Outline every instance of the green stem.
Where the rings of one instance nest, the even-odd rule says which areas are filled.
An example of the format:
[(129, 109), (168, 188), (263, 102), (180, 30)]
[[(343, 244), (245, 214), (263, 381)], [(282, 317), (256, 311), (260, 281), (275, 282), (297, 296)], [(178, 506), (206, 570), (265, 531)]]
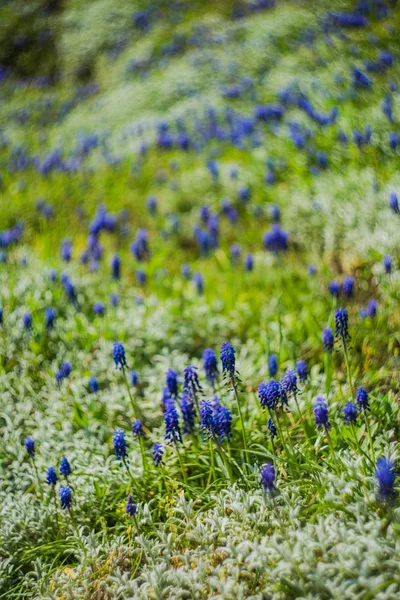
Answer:
[(183, 464), (182, 457), (180, 451), (178, 447), (178, 444), (175, 440), (175, 445), (179, 462), (186, 487), (187, 485), (188, 487), (188, 483), (185, 469)]
[(133, 412), (134, 419), (137, 419), (137, 412), (133, 397), (130, 388), (125, 369), (126, 368), (122, 367), (122, 371), (125, 383), (129, 397), (131, 404)]
[(142, 460), (142, 464), (144, 473), (145, 475), (147, 473), (148, 465), (146, 456), (145, 452), (144, 441), (142, 436), (139, 436), (139, 442)]
[(331, 385), (332, 375), (331, 360), (331, 356), (330, 352), (324, 352), (324, 360), (325, 382), (325, 394), (327, 399), (329, 399)]
[(370, 428), (369, 423), (367, 416), (366, 411), (364, 411), (364, 417), (367, 431), (370, 443), (371, 455), (374, 466), (376, 464), (375, 453), (374, 451), (373, 440)]
[(215, 440), (217, 447), (217, 448), (219, 452), (222, 457), (225, 467), (228, 473), (229, 479), (232, 486), (234, 482), (234, 480), (233, 473), (225, 452), (224, 451), (219, 441)]
[(41, 498), (43, 499), (43, 490), (42, 488), (40, 479), (36, 463), (35, 462), (33, 457), (31, 457), (37, 480), (37, 483)]
[(231, 376), (231, 381), (234, 391), (237, 406), (240, 420), (241, 421), (242, 435), (244, 450), (245, 460), (247, 464), (248, 462), (248, 457), (247, 442), (244, 424), (239, 398), (237, 387), (236, 383), (233, 376)]
[(351, 374), (349, 360), (347, 346), (345, 339), (343, 339), (343, 347), (344, 353), (347, 372), (348, 380), (350, 386), (351, 394), (353, 402), (355, 402), (355, 395)]
[(214, 451), (211, 438), (208, 441), (209, 445), (210, 459), (210, 468), (209, 475), (207, 483), (207, 487), (209, 486), (212, 480), (215, 480), (215, 472), (214, 455)]
[(56, 494), (55, 485), (52, 485), (52, 493), (54, 502), (56, 519), (57, 527), (57, 531), (59, 528), (59, 519), (58, 514), (57, 499)]

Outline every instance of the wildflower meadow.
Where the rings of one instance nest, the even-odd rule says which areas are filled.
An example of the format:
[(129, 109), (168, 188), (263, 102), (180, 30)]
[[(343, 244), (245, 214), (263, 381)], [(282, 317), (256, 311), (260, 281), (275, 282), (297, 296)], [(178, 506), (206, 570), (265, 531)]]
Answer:
[(196, 0), (33, 0), (0, 4), (0, 600), (222, 599), (227, 600), (393, 600), (400, 598), (399, 411), (400, 386), (400, 6), (395, 0), (222, 0), (218, 3)]

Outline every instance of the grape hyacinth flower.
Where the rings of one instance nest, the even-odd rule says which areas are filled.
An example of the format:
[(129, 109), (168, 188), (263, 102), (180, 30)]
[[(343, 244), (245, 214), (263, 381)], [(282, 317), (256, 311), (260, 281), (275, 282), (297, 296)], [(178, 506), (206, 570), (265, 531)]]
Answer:
[(99, 388), (97, 380), (95, 377), (91, 377), (89, 381), (89, 389), (91, 393), (97, 393)]
[(187, 391), (185, 391), (182, 396), (180, 404), (184, 425), (183, 430), (184, 434), (191, 434), (194, 429), (196, 412), (194, 403), (191, 397)]
[(396, 476), (396, 470), (394, 462), (385, 457), (381, 457), (376, 461), (375, 476), (378, 486), (378, 496), (380, 500), (389, 503), (394, 500), (396, 493), (394, 487)]
[(30, 330), (32, 327), (32, 317), (31, 313), (28, 312), (24, 314), (22, 319), (23, 325), (26, 330)]
[(234, 379), (235, 375), (235, 350), (232, 345), (228, 342), (224, 342), (221, 346), (221, 350), (220, 357), (221, 359), (223, 372), (225, 376), (231, 378), (229, 379)]
[(45, 309), (45, 326), (48, 332), (49, 331), (53, 329), (56, 318), (56, 311), (52, 308), (50, 307)]
[(270, 433), (271, 439), (272, 439), (277, 436), (277, 429), (271, 418), (269, 418), (267, 426)]
[(344, 294), (347, 298), (351, 298), (353, 296), (354, 286), (354, 279), (350, 276), (346, 276), (343, 282), (343, 290)]
[(93, 304), (93, 311), (96, 315), (101, 316), (103, 316), (105, 312), (105, 308), (104, 304), (100, 302), (97, 302)]
[(34, 458), (35, 454), (35, 443), (34, 439), (30, 436), (27, 436), (24, 441), (24, 445), (26, 450), (28, 454), (31, 458)]
[(202, 433), (205, 439), (209, 438), (212, 434), (213, 430), (213, 410), (212, 401), (203, 399), (200, 404), (200, 421)]
[(338, 298), (340, 294), (341, 286), (339, 282), (335, 281), (331, 281), (329, 284), (328, 288), (330, 293), (333, 297)]
[(276, 223), (272, 225), (270, 230), (264, 234), (263, 239), (263, 244), (266, 250), (268, 250), (277, 255), (281, 252), (288, 250), (288, 239), (289, 237), (287, 232), (281, 228), (279, 224)]
[(67, 486), (61, 486), (59, 492), (61, 507), (64, 511), (66, 509), (70, 509), (72, 501), (72, 494), (71, 489)]
[(357, 419), (357, 413), (358, 415), (357, 406), (353, 403), (354, 402), (348, 401), (344, 407), (343, 412), (344, 416), (344, 420), (346, 424), (352, 424), (356, 423)]
[(296, 364), (296, 369), (299, 379), (301, 383), (305, 383), (307, 379), (308, 375), (308, 370), (306, 362), (303, 360), (299, 360)]
[(368, 303), (367, 307), (367, 311), (368, 317), (372, 318), (376, 317), (377, 309), (377, 305), (378, 307), (377, 301), (373, 299), (371, 299)]
[(132, 432), (134, 438), (144, 436), (144, 433), (142, 424), (140, 420), (135, 418), (132, 422), (131, 426)]
[(58, 479), (57, 476), (56, 470), (54, 467), (50, 467), (47, 469), (46, 478), (46, 482), (50, 485), (56, 485)]
[(136, 515), (137, 511), (137, 507), (135, 503), (133, 501), (133, 497), (129, 493), (126, 506), (126, 514), (131, 517), (133, 517)]
[(118, 294), (113, 293), (111, 296), (111, 304), (113, 307), (117, 307), (119, 302), (119, 298)]
[(264, 492), (265, 493), (269, 492), (272, 497), (275, 487), (275, 471), (274, 467), (272, 463), (265, 463), (261, 468), (261, 480)]
[(199, 380), (196, 367), (190, 366), (184, 368), (184, 378), (183, 391), (195, 396), (199, 391), (201, 394), (202, 390)]
[(331, 328), (325, 328), (323, 331), (322, 338), (325, 352), (330, 352), (333, 350), (334, 344), (334, 338), (333, 333)]
[(168, 389), (170, 396), (176, 398), (178, 395), (178, 379), (177, 374), (171, 367), (166, 373), (166, 386)]
[(126, 461), (127, 457), (127, 449), (125, 437), (125, 432), (120, 429), (116, 429), (113, 436), (113, 444), (116, 455), (117, 460), (121, 463)]
[(204, 289), (204, 279), (201, 273), (198, 272), (193, 275), (193, 281), (194, 283), (198, 294), (200, 295), (203, 293)]
[(335, 315), (335, 331), (337, 339), (340, 339), (342, 342), (344, 344), (350, 340), (350, 336), (348, 332), (348, 314), (347, 309), (341, 308), (335, 310), (334, 317)]
[(122, 343), (117, 341), (113, 345), (113, 357), (116, 367), (122, 369), (127, 366), (124, 347)]
[(121, 271), (121, 263), (120, 258), (116, 255), (114, 255), (111, 261), (111, 275), (113, 280), (118, 280), (120, 279)]
[(61, 475), (65, 477), (66, 479), (71, 473), (71, 467), (69, 462), (67, 458), (65, 456), (61, 458), (59, 470)]
[(204, 350), (202, 357), (203, 361), (203, 366), (205, 373), (207, 381), (213, 386), (214, 386), (219, 377), (217, 358), (216, 353), (211, 349), (209, 348)]
[(165, 408), (164, 419), (166, 430), (165, 439), (170, 442), (178, 443), (176, 442), (182, 442), (182, 438), (179, 423), (179, 416), (173, 399), (170, 398), (165, 401)]
[(297, 384), (297, 379), (296, 375), (293, 370), (288, 369), (285, 374), (281, 382), (283, 388), (288, 395), (296, 395), (298, 391)]
[(252, 254), (248, 253), (245, 257), (245, 258), (244, 262), (245, 270), (249, 272), (252, 272), (254, 267), (254, 260)]
[(157, 467), (161, 464), (162, 466), (163, 462), (162, 458), (163, 456), (163, 448), (161, 444), (155, 443), (152, 449), (152, 453), (155, 465)]
[(360, 411), (365, 412), (370, 409), (369, 408), (369, 403), (368, 394), (364, 387), (361, 386), (357, 388), (356, 395), (356, 399), (358, 407)]
[(278, 371), (278, 364), (276, 354), (270, 354), (269, 358), (268, 359), (268, 364), (269, 374), (271, 378), (275, 377)]
[(392, 271), (392, 258), (388, 255), (384, 256), (382, 263), (383, 262), (384, 269), (386, 274), (390, 274)]
[(276, 410), (280, 402), (282, 409), (287, 403), (287, 395), (281, 383), (272, 379), (268, 382), (263, 382), (259, 384), (258, 391), (258, 395), (261, 407), (264, 409), (267, 408), (270, 410)]
[(400, 214), (400, 208), (399, 201), (397, 196), (393, 191), (389, 196), (389, 206), (394, 213), (396, 214)]
[(137, 371), (133, 370), (130, 373), (131, 385), (133, 386), (137, 386), (139, 382), (139, 377)]
[(231, 436), (231, 432), (232, 416), (231, 412), (229, 408), (221, 404), (218, 398), (214, 397), (213, 403), (212, 426), (212, 430), (214, 434), (218, 437), (221, 444), (224, 443), (225, 439), (229, 441)]
[(315, 418), (315, 422), (318, 428), (324, 427), (326, 431), (330, 428), (328, 406), (324, 398), (318, 396), (313, 407), (314, 416)]

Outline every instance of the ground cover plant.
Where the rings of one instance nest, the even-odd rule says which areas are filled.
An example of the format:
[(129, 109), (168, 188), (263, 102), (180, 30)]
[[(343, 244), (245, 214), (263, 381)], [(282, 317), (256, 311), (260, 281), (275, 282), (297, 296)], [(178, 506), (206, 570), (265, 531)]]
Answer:
[(400, 236), (399, 115), (400, 10), (393, 1), (316, 2), (260, 0), (242, 3), (81, 1), (4, 4), (0, 9), (0, 360), (0, 598), (176, 599), (394, 599), (400, 595), (398, 465), (400, 336), (399, 289)]

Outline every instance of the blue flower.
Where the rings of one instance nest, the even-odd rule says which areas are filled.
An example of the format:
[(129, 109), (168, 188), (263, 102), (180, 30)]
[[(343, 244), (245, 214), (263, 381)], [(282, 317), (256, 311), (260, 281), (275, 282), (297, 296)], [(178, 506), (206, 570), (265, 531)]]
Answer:
[(221, 346), (220, 358), (221, 358), (223, 372), (227, 377), (234, 378), (235, 374), (235, 351), (232, 345), (228, 342), (224, 342)]
[(324, 346), (324, 350), (329, 352), (333, 350), (334, 342), (334, 338), (333, 333), (331, 328), (325, 328), (323, 331), (322, 338)]
[(366, 88), (372, 86), (372, 81), (359, 69), (353, 66), (352, 71), (352, 79), (354, 86), (358, 87), (362, 87)]
[(103, 303), (99, 302), (97, 302), (93, 304), (93, 310), (95, 314), (99, 316), (103, 316), (105, 311), (105, 307)]
[(331, 281), (329, 284), (328, 288), (330, 293), (333, 297), (338, 297), (340, 294), (341, 287), (339, 282), (335, 281)]
[(231, 434), (232, 415), (229, 408), (221, 404), (217, 396), (215, 396), (212, 403), (212, 432), (215, 436), (219, 437), (219, 441), (221, 444), (224, 443), (225, 439), (230, 440)]
[(141, 421), (138, 419), (136, 419), (132, 421), (131, 430), (132, 428), (132, 433), (134, 437), (140, 437), (144, 435), (143, 427)]
[(181, 268), (181, 273), (185, 280), (186, 279), (190, 279), (191, 274), (191, 270), (190, 265), (186, 264), (183, 264)]
[(383, 262), (384, 269), (386, 274), (390, 274), (392, 271), (392, 258), (388, 255), (384, 256), (382, 263)]
[(117, 341), (113, 345), (113, 357), (116, 367), (122, 369), (127, 366), (124, 347), (122, 343)]
[(138, 371), (132, 370), (130, 373), (131, 385), (134, 386), (138, 385), (139, 381), (139, 376), (137, 372)]
[(281, 228), (279, 224), (276, 223), (272, 225), (270, 230), (264, 234), (263, 239), (263, 243), (265, 248), (275, 254), (279, 254), (279, 253), (288, 249), (288, 233)]
[(269, 418), (267, 426), (270, 433), (270, 435), (272, 439), (277, 436), (277, 429), (273, 422), (271, 418)]
[(286, 393), (289, 395), (291, 394), (296, 395), (298, 391), (297, 384), (297, 379), (296, 375), (293, 370), (288, 369), (285, 374), (285, 375), (282, 380), (282, 386)]
[(24, 445), (29, 456), (33, 458), (35, 454), (35, 443), (34, 439), (30, 436), (27, 436), (24, 441)]
[(396, 476), (396, 470), (395, 463), (385, 457), (381, 457), (376, 461), (375, 475), (378, 485), (378, 496), (382, 501), (389, 502), (395, 498), (396, 494), (394, 487)]
[(400, 214), (400, 210), (399, 201), (397, 196), (393, 191), (389, 196), (389, 206), (391, 209), (395, 214)]
[(269, 375), (273, 378), (277, 374), (278, 370), (278, 364), (276, 354), (270, 354), (268, 359), (268, 363)]
[(155, 465), (157, 467), (161, 464), (162, 466), (163, 462), (162, 460), (163, 454), (163, 448), (161, 444), (155, 443), (152, 449), (152, 453)]
[(146, 204), (149, 214), (154, 215), (156, 214), (157, 210), (157, 199), (153, 196), (149, 196), (147, 199)]
[(165, 406), (164, 419), (166, 430), (165, 439), (170, 442), (174, 442), (175, 444), (178, 442), (182, 442), (182, 438), (179, 423), (179, 416), (173, 399), (169, 398), (165, 400)]
[(191, 434), (194, 429), (196, 412), (194, 403), (191, 397), (187, 391), (184, 391), (180, 404), (180, 406), (183, 418), (184, 426), (183, 430), (185, 434)]
[(367, 311), (367, 313), (370, 318), (374, 318), (375, 317), (377, 312), (377, 308), (378, 304), (376, 300), (372, 299), (368, 302)]
[(343, 290), (346, 297), (348, 298), (352, 297), (354, 288), (354, 280), (351, 276), (347, 276), (344, 278), (343, 285)]
[(184, 380), (183, 391), (187, 392), (194, 395), (198, 392), (202, 392), (202, 389), (199, 380), (196, 367), (189, 366), (184, 369)]
[(60, 367), (59, 371), (55, 374), (55, 378), (58, 384), (60, 384), (63, 380), (69, 376), (72, 370), (72, 365), (68, 362), (63, 362)]
[(61, 458), (59, 472), (60, 470), (60, 474), (64, 476), (66, 479), (71, 473), (71, 467), (69, 462), (67, 458), (65, 456)]
[(113, 442), (114, 448), (116, 455), (117, 460), (121, 461), (125, 461), (127, 457), (127, 449), (125, 437), (125, 432), (120, 429), (116, 429), (113, 436)]
[(134, 504), (132, 495), (129, 494), (126, 506), (126, 514), (127, 514), (131, 517), (135, 516), (137, 511), (137, 507), (135, 503)]
[(71, 259), (72, 248), (72, 244), (70, 240), (64, 240), (61, 245), (61, 257), (65, 262), (69, 262)]
[(118, 294), (113, 293), (111, 296), (111, 303), (113, 307), (116, 307), (118, 305), (119, 301), (119, 299)]
[(357, 420), (357, 413), (358, 415), (357, 406), (353, 403), (354, 402), (348, 401), (344, 407), (344, 421), (348, 424), (354, 424)]
[(56, 317), (56, 311), (52, 308), (50, 307), (45, 309), (45, 325), (47, 330), (49, 331), (54, 328), (54, 324)]
[(344, 343), (350, 340), (350, 336), (348, 332), (348, 314), (347, 309), (341, 308), (335, 310), (334, 316), (335, 318), (335, 329), (336, 337)]
[(89, 388), (90, 392), (95, 393), (97, 392), (99, 388), (97, 380), (95, 377), (91, 377), (89, 381)]
[(32, 325), (32, 317), (31, 313), (28, 312), (24, 314), (22, 319), (24, 328), (28, 330), (31, 329)]
[(166, 373), (166, 385), (168, 389), (169, 393), (171, 397), (177, 397), (178, 395), (178, 379), (177, 374), (171, 367)]
[(72, 494), (71, 489), (67, 486), (61, 486), (59, 491), (59, 495), (62, 509), (67, 509), (71, 506), (72, 498)]
[(299, 377), (299, 380), (303, 383), (307, 380), (308, 374), (308, 370), (306, 362), (303, 360), (299, 360), (296, 364), (296, 370)]
[(250, 253), (246, 255), (244, 262), (245, 270), (249, 272), (253, 271), (254, 265), (254, 260), (252, 254), (251, 255)]
[(0, 326), (3, 325), (3, 320), (4, 312), (2, 307), (0, 307)]
[(140, 285), (144, 285), (146, 281), (146, 274), (143, 270), (139, 269), (136, 272), (136, 279), (138, 284)]
[(368, 410), (369, 408), (369, 401), (368, 394), (364, 387), (360, 386), (357, 390), (356, 393), (356, 399), (359, 410), (364, 412)]
[(267, 408), (270, 410), (274, 410), (278, 408), (280, 402), (282, 407), (287, 404), (287, 397), (286, 392), (283, 387), (281, 383), (272, 379), (268, 382), (263, 382), (259, 384), (258, 393), (260, 404), (263, 409)]
[(198, 272), (193, 275), (193, 281), (194, 283), (198, 294), (200, 295), (203, 293), (204, 289), (204, 279), (201, 273)]
[(203, 361), (203, 366), (207, 380), (211, 385), (215, 385), (215, 382), (218, 380), (219, 376), (218, 366), (216, 353), (211, 349), (209, 348), (204, 350), (202, 357)]
[(212, 401), (203, 399), (200, 403), (200, 421), (202, 432), (204, 437), (211, 437), (213, 430), (213, 410)]
[(50, 485), (54, 485), (56, 484), (58, 479), (57, 476), (56, 469), (53, 467), (49, 467), (47, 470), (46, 478), (46, 482)]
[(328, 406), (325, 399), (321, 397), (317, 397), (313, 407), (314, 416), (315, 418), (315, 422), (318, 428), (324, 427), (326, 431), (330, 428)]
[(116, 255), (114, 255), (111, 261), (111, 271), (112, 279), (117, 280), (121, 279), (120, 278), (121, 270), (121, 263), (120, 258)]
[(261, 473), (261, 479), (263, 488), (265, 493), (268, 492), (272, 495), (275, 487), (275, 471), (274, 467), (272, 463), (267, 463), (262, 465), (260, 473)]

